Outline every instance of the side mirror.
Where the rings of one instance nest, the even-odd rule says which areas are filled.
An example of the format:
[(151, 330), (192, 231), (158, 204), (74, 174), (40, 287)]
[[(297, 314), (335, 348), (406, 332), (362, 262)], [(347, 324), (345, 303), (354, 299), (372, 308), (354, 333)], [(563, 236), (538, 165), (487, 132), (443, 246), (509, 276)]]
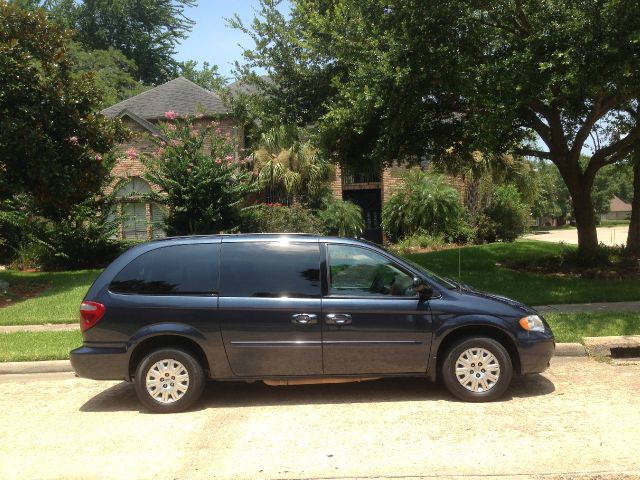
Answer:
[(421, 299), (423, 299), (431, 297), (433, 293), (433, 288), (422, 279), (418, 277), (413, 277), (413, 288), (418, 294)]

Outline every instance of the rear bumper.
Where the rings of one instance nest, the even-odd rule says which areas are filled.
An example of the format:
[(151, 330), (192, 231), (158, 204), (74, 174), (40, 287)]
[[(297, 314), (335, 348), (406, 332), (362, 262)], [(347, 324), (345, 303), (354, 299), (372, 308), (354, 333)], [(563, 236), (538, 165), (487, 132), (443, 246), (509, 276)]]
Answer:
[(100, 347), (100, 348), (84, 346), (70, 351), (70, 358), (71, 364), (77, 375), (81, 377), (99, 380), (123, 380), (130, 381), (129, 368), (129, 354), (126, 347), (106, 348)]
[(517, 346), (520, 359), (520, 374), (524, 375), (529, 374), (540, 373), (544, 371), (549, 367), (551, 358), (555, 351), (555, 342), (552, 335), (542, 335), (537, 338), (530, 338), (518, 342)]

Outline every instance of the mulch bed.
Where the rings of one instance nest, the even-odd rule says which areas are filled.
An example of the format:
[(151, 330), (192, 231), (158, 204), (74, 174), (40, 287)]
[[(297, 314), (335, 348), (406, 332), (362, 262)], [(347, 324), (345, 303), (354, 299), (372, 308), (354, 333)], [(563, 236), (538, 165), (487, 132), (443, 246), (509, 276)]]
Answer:
[(14, 284), (10, 284), (6, 292), (0, 291), (0, 309), (14, 304), (37, 296), (52, 287), (52, 283), (26, 281), (24, 282), (19, 282)]

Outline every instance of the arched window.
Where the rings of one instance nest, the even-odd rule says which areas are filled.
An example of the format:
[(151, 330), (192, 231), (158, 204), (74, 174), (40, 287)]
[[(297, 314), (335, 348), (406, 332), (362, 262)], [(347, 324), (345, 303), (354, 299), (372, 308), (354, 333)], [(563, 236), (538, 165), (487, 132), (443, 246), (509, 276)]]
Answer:
[(166, 236), (162, 228), (163, 220), (163, 210), (161, 206), (149, 200), (148, 194), (152, 192), (150, 185), (145, 181), (138, 177), (133, 177), (118, 187), (114, 193), (118, 201), (118, 213), (123, 218), (123, 222), (120, 226), (118, 234), (118, 238), (129, 240), (146, 240)]

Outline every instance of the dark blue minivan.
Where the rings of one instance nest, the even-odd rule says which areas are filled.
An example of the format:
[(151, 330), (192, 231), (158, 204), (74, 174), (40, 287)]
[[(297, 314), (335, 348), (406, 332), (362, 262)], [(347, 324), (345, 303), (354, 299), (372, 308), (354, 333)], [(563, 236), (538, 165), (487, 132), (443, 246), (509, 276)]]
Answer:
[(500, 397), (508, 387), (513, 373), (527, 374), (545, 371), (555, 348), (554, 336), (545, 320), (535, 310), (510, 299), (478, 291), (442, 277), (365, 241), (297, 234), (252, 234), (170, 238), (136, 246), (119, 257), (95, 280), (80, 307), (83, 346), (71, 352), (71, 362), (78, 376), (96, 379), (122, 379), (133, 382), (142, 405), (155, 412), (176, 412), (189, 408), (200, 396), (207, 379), (252, 381), (261, 380), (271, 384), (333, 382), (392, 376), (422, 376), (434, 381), (439, 377), (454, 396), (467, 401), (488, 401)]

